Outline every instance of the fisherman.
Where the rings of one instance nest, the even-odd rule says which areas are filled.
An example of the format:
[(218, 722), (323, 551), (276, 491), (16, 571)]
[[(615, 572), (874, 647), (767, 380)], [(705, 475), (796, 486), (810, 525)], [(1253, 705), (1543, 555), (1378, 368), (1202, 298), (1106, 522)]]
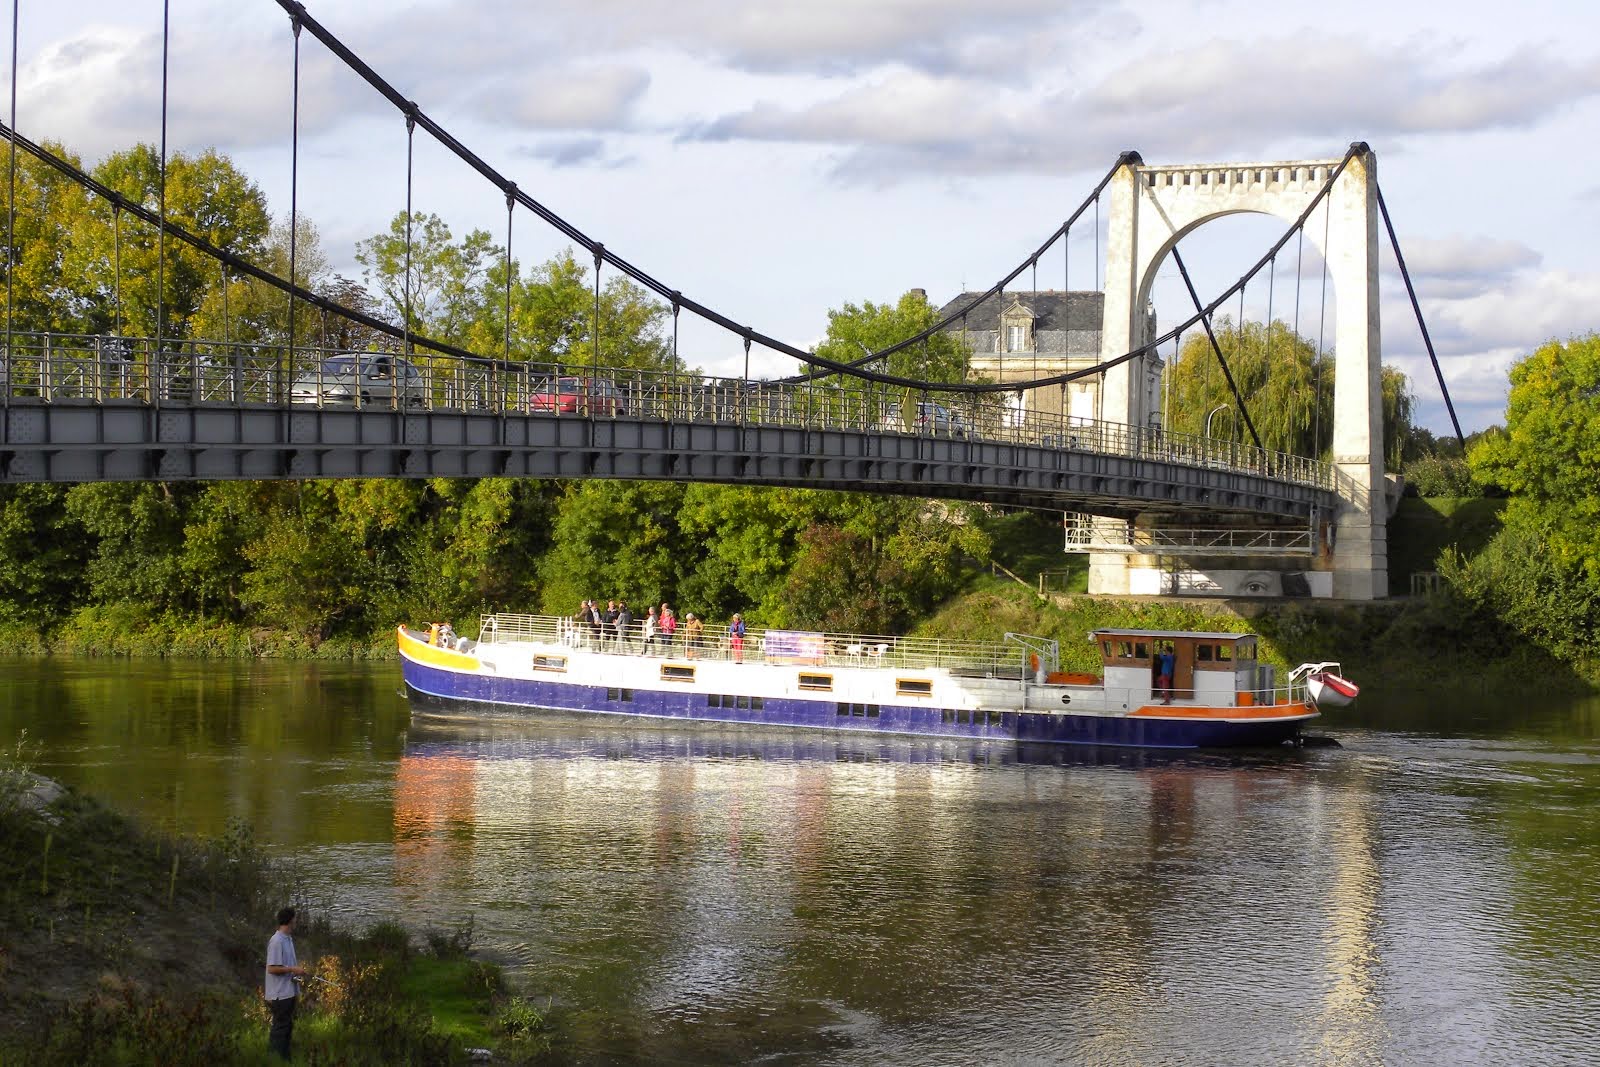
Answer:
[(298, 990), (296, 979), (307, 974), (306, 968), (298, 964), (292, 936), (297, 918), (294, 907), (283, 907), (277, 914), (277, 929), (270, 939), (267, 947), (264, 986), (264, 995), (270, 1012), (269, 1051), (287, 1061), (291, 1059), (291, 1044)]

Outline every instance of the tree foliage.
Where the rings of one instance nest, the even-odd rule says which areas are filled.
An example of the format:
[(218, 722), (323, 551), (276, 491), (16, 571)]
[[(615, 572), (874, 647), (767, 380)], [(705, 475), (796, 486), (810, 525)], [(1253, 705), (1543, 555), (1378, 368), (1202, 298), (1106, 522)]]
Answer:
[(1490, 609), (1524, 635), (1560, 656), (1593, 662), (1600, 654), (1600, 451), (1600, 334), (1549, 342), (1512, 367), (1505, 431), (1485, 435), (1467, 456), (1475, 479), (1509, 492), (1502, 530), (1484, 552), (1470, 560), (1450, 559), (1441, 563), (1458, 589), (1471, 600)]
[[(1225, 316), (1216, 324), (1216, 340), (1264, 448), (1302, 456), (1326, 456), (1331, 446), (1334, 406), (1335, 360), (1281, 321), (1237, 323)], [(1237, 410), (1238, 406), (1206, 335), (1197, 331), (1186, 338), (1169, 370), (1169, 430), (1203, 436), (1209, 426), (1214, 437), (1250, 442), (1249, 434)], [(1385, 459), (1389, 469), (1400, 469), (1404, 443), (1410, 439), (1414, 403), (1405, 374), (1386, 365), (1381, 371)]]

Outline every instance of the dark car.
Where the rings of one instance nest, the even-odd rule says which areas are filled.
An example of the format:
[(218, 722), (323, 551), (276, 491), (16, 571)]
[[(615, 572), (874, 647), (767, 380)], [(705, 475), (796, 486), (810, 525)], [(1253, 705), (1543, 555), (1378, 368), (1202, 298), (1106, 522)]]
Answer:
[(291, 403), (333, 405), (354, 404), (382, 407), (421, 407), (425, 402), (425, 387), (418, 368), (406, 360), (382, 353), (346, 353), (325, 359), (318, 367), (297, 377), (291, 388)]
[(612, 380), (572, 376), (563, 376), (544, 380), (536, 386), (529, 399), (530, 410), (537, 413), (573, 414), (584, 415), (593, 414), (611, 416), (627, 414), (627, 407), (624, 397)]

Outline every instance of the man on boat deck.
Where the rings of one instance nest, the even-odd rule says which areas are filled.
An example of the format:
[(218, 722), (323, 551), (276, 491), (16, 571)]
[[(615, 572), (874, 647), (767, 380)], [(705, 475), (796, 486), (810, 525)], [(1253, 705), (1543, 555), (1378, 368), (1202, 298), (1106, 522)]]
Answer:
[(631, 650), (631, 639), (634, 622), (634, 617), (625, 600), (619, 600), (616, 621), (616, 633), (619, 652), (626, 653)]
[(1157, 671), (1156, 688), (1158, 693), (1164, 698), (1162, 702), (1169, 705), (1172, 700), (1173, 677), (1175, 672), (1175, 658), (1171, 644), (1163, 645), (1157, 656)]
[(617, 606), (615, 600), (608, 600), (608, 606), (602, 617), (602, 646), (614, 644), (616, 634)]

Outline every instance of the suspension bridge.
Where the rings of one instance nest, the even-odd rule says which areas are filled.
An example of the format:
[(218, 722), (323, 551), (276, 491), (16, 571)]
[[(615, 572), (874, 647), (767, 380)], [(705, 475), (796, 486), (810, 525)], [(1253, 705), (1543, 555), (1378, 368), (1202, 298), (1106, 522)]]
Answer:
[[(1353, 144), (1338, 159), (1155, 167), (1125, 152), (1072, 214), (987, 291), (963, 295), (923, 331), (844, 363), (783, 342), (678, 291), (581, 231), (460, 142), (293, 0), (277, 0), (289, 16), (292, 97), (289, 268), (286, 278), (178, 224), (166, 213), (167, 99), (162, 96), (159, 194), (153, 204), (108, 187), (18, 128), (14, 60), (10, 115), (0, 132), (11, 144), (7, 266), (17, 263), (17, 158), (26, 154), (157, 236), (157, 294), (172, 243), (211, 257), (224, 277), (250, 278), (280, 292), (288, 310), (282, 337), (254, 344), (167, 335), (167, 308), (157, 307), (155, 337), (89, 336), (18, 329), (8, 268), (5, 348), (0, 357), (0, 482), (480, 476), (649, 479), (873, 491), (1071, 512), (1075, 546), (1094, 553), (1090, 591), (1143, 592), (1153, 558), (1229, 559), (1318, 577), (1305, 591), (1355, 600), (1387, 595), (1378, 287), (1381, 220), (1433, 355), (1366, 144)], [(296, 281), (300, 53), (308, 36), (365, 81), (403, 119), (406, 141), (406, 305), (398, 323), (339, 302)], [(1270, 285), (1291, 241), (1314, 245), (1337, 292), (1332, 422), (1326, 460), (1265, 449), (1215, 335), (1214, 321), (1254, 283)], [(412, 159), (419, 131), (469, 165), (506, 209), (505, 335), (497, 352), (470, 351), (412, 329)], [(552, 361), (512, 335), (511, 297), (513, 222), (529, 214), (594, 260), (593, 346), (587, 365)], [(1097, 349), (1049, 351), (1034, 334), (1040, 265), (1062, 261), (1062, 292), (1071, 297), (1069, 239), (1092, 209), (1097, 243), (1102, 203), (1108, 210), (1098, 321), (1088, 325)], [(1250, 442), (1171, 432), (1162, 420), (1163, 354), (1199, 332), (1206, 337)], [(673, 325), (670, 370), (609, 368), (601, 345), (601, 277), (609, 269), (670, 306)], [(1214, 218), (1246, 212), (1282, 218), (1284, 232), (1237, 281), (1206, 301), (1194, 288), (1177, 243)], [(953, 383), (890, 373), (890, 357), (942, 335), (963, 337), (978, 320), (993, 324), (992, 351), (969, 348), (971, 375)], [(723, 379), (689, 372), (677, 348), (679, 318), (687, 313), (731, 334), (744, 348), (747, 374)], [(1163, 332), (1148, 309), (1157, 269), (1170, 258), (1182, 271), (1194, 308)], [(297, 307), (359, 327), (377, 340), (357, 355), (297, 331)], [(804, 371), (779, 381), (750, 379), (749, 354), (756, 347), (798, 360)], [(163, 84), (171, 27), (163, 11)]]

